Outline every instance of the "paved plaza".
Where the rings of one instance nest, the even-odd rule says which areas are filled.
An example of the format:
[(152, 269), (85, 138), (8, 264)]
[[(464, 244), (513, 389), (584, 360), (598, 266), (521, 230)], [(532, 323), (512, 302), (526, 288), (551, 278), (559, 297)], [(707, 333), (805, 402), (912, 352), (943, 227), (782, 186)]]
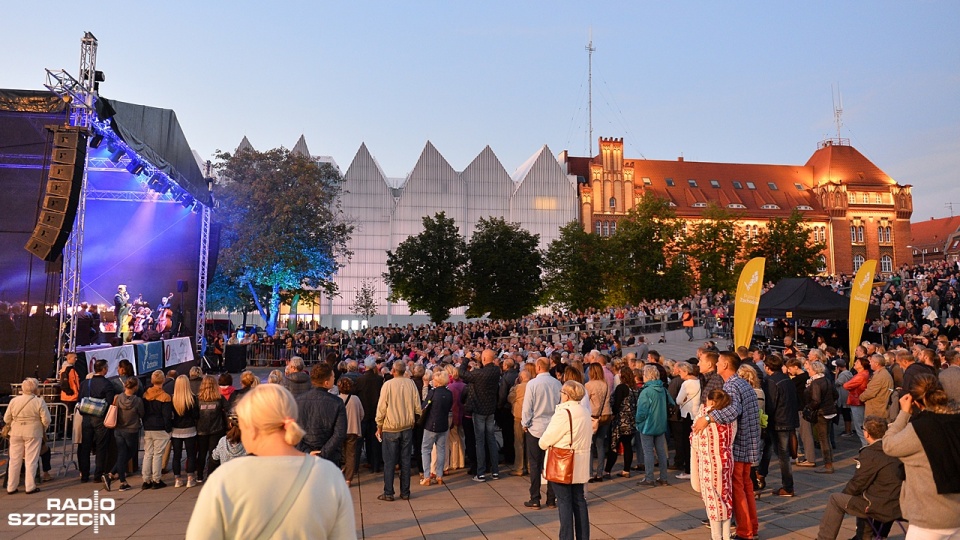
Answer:
[[(359, 481), (352, 486), (358, 538), (396, 539), (557, 538), (559, 525), (556, 509), (531, 510), (522, 505), (528, 497), (528, 478), (510, 477), (502, 467), (500, 480), (474, 483), (463, 469), (447, 476), (445, 486), (419, 486), (415, 473), (410, 501), (381, 502), (375, 498), (382, 492), (382, 475), (373, 475), (361, 468)], [(182, 538), (201, 487), (140, 491), (138, 474), (129, 481), (135, 490), (106, 493), (100, 483), (80, 484), (75, 469), (52, 482), (41, 485), (42, 493), (26, 496), (22, 489), (15, 495), (0, 494), (0, 539), (137, 538)], [(700, 497), (687, 482), (671, 478), (671, 485), (652, 488), (638, 486), (638, 472), (629, 479), (619, 478), (587, 486), (592, 539), (619, 538), (709, 538), (709, 531), (700, 523), (705, 514)], [(780, 498), (769, 495), (770, 490), (779, 488), (779, 469), (773, 461), (767, 489), (757, 502), (762, 540), (814, 538), (827, 497), (840, 489), (853, 473), (858, 443), (855, 438), (837, 438), (836, 474), (829, 475), (816, 474), (813, 469), (795, 469), (796, 498)], [(14, 527), (7, 522), (10, 512), (47, 512), (47, 498), (90, 498), (97, 488), (99, 497), (115, 499), (115, 526), (104, 525), (95, 535), (92, 527)], [(656, 344), (658, 336), (650, 336), (652, 347), (668, 358), (686, 359), (704, 339), (688, 343), (681, 332), (667, 334), (668, 343)], [(845, 539), (853, 536), (854, 519), (847, 518), (838, 538)], [(897, 528), (894, 538), (904, 536)], [(173, 485), (169, 474), (164, 480)]]

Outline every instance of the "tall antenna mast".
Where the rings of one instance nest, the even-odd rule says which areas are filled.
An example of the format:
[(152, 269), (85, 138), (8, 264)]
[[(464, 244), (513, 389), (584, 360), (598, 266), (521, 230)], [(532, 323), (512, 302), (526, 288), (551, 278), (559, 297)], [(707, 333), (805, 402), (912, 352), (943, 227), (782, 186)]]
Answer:
[(837, 139), (841, 139), (842, 115), (843, 110), (842, 105), (842, 95), (840, 92), (839, 83), (837, 83), (837, 89), (836, 96), (834, 99), (833, 90), (831, 86), (834, 109), (834, 116), (837, 132)]
[(592, 43), (592, 27), (589, 32), (589, 40), (585, 50), (588, 52), (588, 119), (589, 141), (589, 157), (593, 157), (592, 145), (593, 137), (592, 114), (592, 55), (596, 50)]

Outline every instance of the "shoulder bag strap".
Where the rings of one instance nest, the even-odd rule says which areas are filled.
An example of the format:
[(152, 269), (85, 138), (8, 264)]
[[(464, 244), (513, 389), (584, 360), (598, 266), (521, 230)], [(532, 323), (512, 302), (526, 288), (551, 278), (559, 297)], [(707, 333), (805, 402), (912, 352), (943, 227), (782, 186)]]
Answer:
[(19, 415), (26, 407), (28, 405), (32, 402), (32, 398), (37, 396), (31, 396), (31, 399), (26, 400), (25, 402), (17, 412), (18, 413), (14, 413), (11, 419), (11, 424), (16, 421)]
[(570, 448), (573, 449), (573, 429), (572, 418), (572, 414), (569, 409), (567, 409), (568, 417), (570, 428)]
[(282, 521), (286, 518), (293, 503), (297, 498), (301, 492), (316, 458), (309, 454), (305, 454), (303, 462), (296, 479), (280, 506), (274, 514), (273, 517), (265, 526), (256, 537), (259, 540), (266, 540), (270, 539)]

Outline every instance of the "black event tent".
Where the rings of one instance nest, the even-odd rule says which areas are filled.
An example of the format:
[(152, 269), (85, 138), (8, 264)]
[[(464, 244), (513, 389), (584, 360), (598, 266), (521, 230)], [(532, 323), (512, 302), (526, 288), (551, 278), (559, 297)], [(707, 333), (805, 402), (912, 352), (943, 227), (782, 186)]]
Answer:
[[(761, 296), (757, 314), (757, 318), (786, 318), (789, 311), (792, 318), (805, 319), (817, 319), (844, 320), (849, 318), (850, 297), (840, 295), (808, 278), (784, 278), (771, 289)], [(879, 318), (879, 307), (871, 304), (868, 309), (867, 318)]]

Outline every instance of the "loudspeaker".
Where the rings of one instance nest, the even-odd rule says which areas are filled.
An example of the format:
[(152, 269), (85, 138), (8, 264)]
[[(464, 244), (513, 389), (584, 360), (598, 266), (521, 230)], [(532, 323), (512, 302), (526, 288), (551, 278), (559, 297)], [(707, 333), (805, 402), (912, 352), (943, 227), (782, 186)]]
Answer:
[(177, 283), (177, 292), (180, 293), (184, 293), (188, 292), (188, 282), (185, 280), (178, 280)]
[(27, 251), (48, 262), (53, 262), (62, 254), (63, 248), (72, 230), (80, 198), (86, 152), (87, 130), (76, 127), (47, 126), (53, 133), (53, 147), (46, 186), (38, 221), (30, 241), (24, 246)]

